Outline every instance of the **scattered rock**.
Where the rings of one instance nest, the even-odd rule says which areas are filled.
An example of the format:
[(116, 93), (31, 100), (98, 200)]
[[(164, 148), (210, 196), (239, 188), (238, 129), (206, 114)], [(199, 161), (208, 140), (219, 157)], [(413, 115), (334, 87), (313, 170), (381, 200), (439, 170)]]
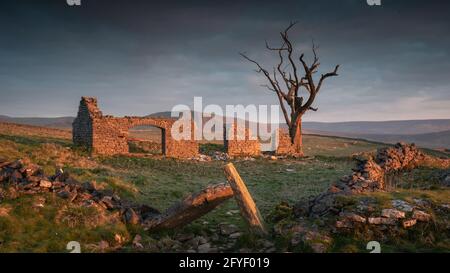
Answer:
[(413, 213), (412, 218), (422, 222), (430, 222), (428, 221), (432, 220), (432, 216), (429, 214), (425, 212), (419, 210), (415, 210)]
[(114, 238), (117, 243), (119, 244), (123, 244), (125, 240), (125, 239), (122, 235), (118, 234), (115, 234)]
[(212, 159), (217, 160), (226, 161), (230, 159), (230, 156), (226, 153), (216, 151), (212, 157)]
[(39, 182), (39, 186), (43, 188), (52, 188), (53, 185), (52, 182), (44, 180), (42, 180)]
[(94, 192), (96, 189), (94, 185), (92, 184), (94, 183), (88, 182), (84, 182), (82, 185), (82, 189), (90, 193)]
[(406, 220), (402, 222), (402, 226), (406, 229), (407, 228), (409, 228), (413, 226), (417, 223), (417, 220), (415, 219), (408, 219), (410, 220)]
[(106, 207), (108, 209), (113, 209), (115, 207), (113, 203), (112, 197), (108, 196), (106, 196), (102, 198), (101, 201)]
[(212, 246), (208, 243), (204, 243), (204, 244), (199, 245), (197, 249), (198, 252), (203, 253), (208, 253), (210, 251), (211, 247)]
[(221, 236), (222, 235), (223, 235), (227, 236), (233, 233), (235, 233), (239, 231), (238, 227), (232, 224), (220, 224), (219, 227)]
[(268, 253), (272, 253), (276, 252), (276, 248), (275, 247), (271, 247), (267, 249), (263, 252)]
[(236, 239), (242, 236), (242, 233), (238, 232), (236, 232), (229, 235), (230, 240), (231, 239)]
[(274, 243), (270, 242), (271, 241), (264, 240), (263, 242), (263, 246), (266, 248), (270, 248), (274, 246)]
[(393, 200), (392, 203), (393, 207), (399, 210), (406, 212), (412, 212), (414, 208), (414, 207), (410, 205), (410, 204), (405, 201), (401, 200)]
[(138, 215), (135, 211), (135, 210), (131, 208), (127, 208), (123, 214), (124, 222), (128, 224), (135, 225), (139, 224), (140, 220), (139, 216)]
[(335, 223), (336, 228), (352, 228), (353, 226), (351, 222), (345, 220), (343, 221), (338, 221), (340, 220), (336, 221), (336, 225)]
[(9, 212), (11, 211), (11, 207), (7, 206), (0, 206), (0, 217), (5, 217), (9, 216)]
[(382, 216), (382, 217), (398, 219), (402, 219), (405, 218), (405, 212), (394, 209), (383, 209), (381, 214)]
[(315, 243), (311, 244), (311, 247), (314, 253), (325, 253), (328, 248), (325, 244), (319, 243)]
[(57, 194), (60, 198), (67, 199), (70, 197), (70, 193), (67, 191), (64, 190), (57, 193)]
[(414, 198), (413, 200), (415, 204), (416, 204), (421, 207), (428, 207), (430, 205), (429, 201), (421, 199), (418, 199)]
[(47, 200), (43, 197), (38, 197), (35, 200), (34, 204), (33, 202), (33, 207), (36, 208), (40, 208), (44, 207), (44, 205), (46, 201)]
[(108, 242), (103, 240), (99, 242), (98, 245), (99, 250), (103, 252), (109, 248), (110, 246)]
[(144, 248), (142, 244), (141, 243), (142, 238), (141, 235), (137, 234), (134, 238), (132, 244), (134, 248), (136, 248), (140, 249)]
[(366, 222), (366, 218), (354, 213), (341, 213), (340, 216), (350, 221), (355, 222), (364, 223)]
[(396, 225), (397, 222), (396, 219), (391, 218), (375, 217), (370, 217), (368, 218), (368, 222), (369, 224), (378, 225)]

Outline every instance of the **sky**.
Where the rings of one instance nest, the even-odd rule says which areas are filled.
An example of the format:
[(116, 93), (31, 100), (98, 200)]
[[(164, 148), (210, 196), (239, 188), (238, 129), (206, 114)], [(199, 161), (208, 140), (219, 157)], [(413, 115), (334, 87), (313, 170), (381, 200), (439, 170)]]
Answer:
[(239, 55), (240, 51), (259, 61), (270, 70), (278, 61), (277, 56), (265, 49), (265, 40), (274, 46), (280, 45), (279, 33), (292, 21), (298, 22), (290, 34), (296, 52), (304, 52), (307, 60), (311, 60), (311, 40), (320, 47), (318, 52), (321, 63), (318, 74), (331, 71), (336, 64), (341, 64), (339, 76), (326, 81), (314, 104), (318, 111), (306, 113), (304, 121), (332, 121), (431, 119), (450, 118), (450, 6), (450, 0), (381, 0), (381, 6), (369, 6), (365, 0), (253, 1), (210, 1), (81, 0), (81, 6), (68, 6), (65, 0), (3, 0), (0, 4), (0, 115), (44, 117), (75, 116), (81, 96), (96, 96), (104, 114), (122, 115), (145, 115), (156, 112), (169, 111), (177, 104), (192, 105), (194, 96), (202, 96), (204, 104), (244, 104), (268, 105), (277, 103), (276, 95), (260, 85), (266, 84), (262, 75), (256, 73), (254, 66)]

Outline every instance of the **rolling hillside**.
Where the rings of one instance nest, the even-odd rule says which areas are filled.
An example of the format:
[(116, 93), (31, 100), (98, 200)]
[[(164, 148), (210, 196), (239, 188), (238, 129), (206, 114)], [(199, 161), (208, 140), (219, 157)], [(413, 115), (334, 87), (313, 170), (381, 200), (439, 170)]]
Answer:
[[(331, 123), (323, 122), (303, 122), (303, 129), (306, 134), (312, 134), (355, 138), (388, 143), (405, 142), (413, 142), (422, 147), (437, 149), (450, 149), (450, 119), (431, 119), (429, 120), (380, 121), (336, 122)], [(74, 117), (43, 118), (35, 117), (23, 117), (19, 118), (0, 115), (0, 122), (5, 122), (28, 125), (64, 129), (71, 129), (72, 124)], [(160, 112), (148, 115), (152, 117), (170, 117), (170, 112)], [(206, 122), (207, 118), (203, 120)]]

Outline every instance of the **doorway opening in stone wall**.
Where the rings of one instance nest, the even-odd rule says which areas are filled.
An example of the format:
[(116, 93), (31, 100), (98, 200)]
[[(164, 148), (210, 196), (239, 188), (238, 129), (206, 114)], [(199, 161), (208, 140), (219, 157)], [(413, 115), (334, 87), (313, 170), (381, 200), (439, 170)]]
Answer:
[(139, 125), (141, 126), (136, 126), (129, 129), (128, 143), (129, 149), (129, 153), (135, 154), (156, 155), (164, 155), (165, 153), (164, 146), (165, 148), (164, 141), (165, 129), (160, 128), (148, 125)]
[[(226, 153), (225, 140), (225, 134), (223, 130), (226, 130), (223, 128), (216, 128), (216, 125), (212, 125), (211, 132), (206, 132), (208, 131), (203, 132), (203, 138), (199, 143), (199, 149), (200, 153), (205, 155), (212, 156), (217, 158), (218, 157), (223, 156), (224, 153)], [(221, 132), (222, 136), (223, 134), (223, 139), (218, 138), (218, 140), (215, 136), (216, 131), (217, 132)]]

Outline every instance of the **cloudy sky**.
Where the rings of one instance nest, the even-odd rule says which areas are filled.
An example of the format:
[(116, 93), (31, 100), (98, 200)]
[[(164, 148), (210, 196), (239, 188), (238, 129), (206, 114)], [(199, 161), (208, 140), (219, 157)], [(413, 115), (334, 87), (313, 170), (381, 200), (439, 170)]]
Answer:
[(192, 104), (194, 96), (202, 96), (205, 104), (276, 104), (275, 95), (259, 85), (265, 83), (261, 75), (255, 73), (253, 65), (240, 57), (238, 52), (245, 52), (269, 68), (278, 59), (265, 50), (265, 40), (274, 45), (279, 44), (279, 32), (292, 21), (299, 21), (290, 35), (297, 49), (311, 56), (310, 48), (312, 39), (320, 46), (321, 72), (328, 72), (337, 64), (341, 64), (340, 76), (327, 80), (315, 104), (319, 111), (308, 113), (304, 119), (310, 121), (396, 120), (411, 119), (450, 118), (450, 1), (382, 0), (382, 6), (370, 6), (363, 0), (231, 1), (147, 1), (81, 0), (81, 7), (69, 7), (64, 0), (41, 1), (5, 0), (0, 2), (0, 115), (23, 116), (75, 116), (80, 96), (97, 96), (104, 113), (118, 115), (140, 115), (169, 110), (176, 104)]

